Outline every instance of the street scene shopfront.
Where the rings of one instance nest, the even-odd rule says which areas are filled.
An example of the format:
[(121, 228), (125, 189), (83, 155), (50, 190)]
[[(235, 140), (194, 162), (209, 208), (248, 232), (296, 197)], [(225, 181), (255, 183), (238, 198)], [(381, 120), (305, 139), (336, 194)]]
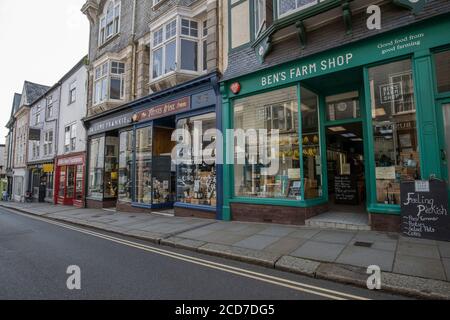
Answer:
[(31, 190), (35, 202), (43, 202), (54, 203), (53, 195), (54, 185), (54, 162), (47, 162), (42, 163), (30, 164), (28, 165), (29, 179), (29, 186), (28, 190)]
[[(130, 103), (115, 112), (87, 121), (89, 140), (88, 144), (87, 187), (87, 207), (116, 208), (125, 211), (136, 212), (150, 212), (155, 211), (182, 216), (195, 216), (209, 218), (217, 218), (220, 198), (220, 166), (216, 165), (215, 136), (217, 125), (221, 121), (217, 101), (217, 75), (213, 73)], [(202, 150), (209, 145), (211, 152), (200, 161), (177, 163), (178, 158), (193, 158), (192, 145), (178, 148), (177, 144), (187, 143), (193, 137), (195, 128), (201, 127), (200, 137)], [(175, 134), (176, 129), (181, 130), (186, 134)]]
[[(239, 220), (295, 224), (307, 224), (311, 218), (326, 213), (342, 217), (343, 225), (349, 215), (375, 230), (400, 231), (400, 186), (402, 182), (435, 178), (448, 181), (448, 124), (450, 89), (450, 38), (440, 30), (450, 30), (450, 18), (445, 16), (426, 22), (420, 23), (334, 49), (223, 82), (223, 129), (242, 129), (245, 134), (245, 163), (229, 160), (235, 158), (237, 139), (227, 138), (224, 143), (225, 149), (223, 218)], [(271, 130), (277, 130), (279, 136), (267, 150), (258, 150), (256, 156), (250, 153), (260, 139), (271, 139)], [(266, 152), (274, 158), (277, 170), (267, 170), (272, 164), (263, 164), (261, 152)], [(267, 137), (252, 137), (247, 131), (252, 130), (267, 130)]]
[(63, 205), (72, 205), (78, 207), (84, 207), (85, 191), (85, 152), (77, 153), (64, 156), (57, 157), (56, 162), (55, 198), (55, 203)]

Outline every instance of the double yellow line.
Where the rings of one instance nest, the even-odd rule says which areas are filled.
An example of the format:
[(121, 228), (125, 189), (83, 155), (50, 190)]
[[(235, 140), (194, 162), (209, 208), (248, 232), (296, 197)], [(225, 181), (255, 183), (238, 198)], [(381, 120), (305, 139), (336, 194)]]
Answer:
[(44, 218), (9, 210), (9, 212), (54, 225), (67, 229), (113, 242), (152, 253), (201, 266), (229, 273), (248, 278), (279, 286), (306, 293), (334, 300), (370, 300), (367, 298), (324, 288), (303, 283), (265, 274), (206, 260), (162, 249), (136, 242), (127, 240), (78, 227)]

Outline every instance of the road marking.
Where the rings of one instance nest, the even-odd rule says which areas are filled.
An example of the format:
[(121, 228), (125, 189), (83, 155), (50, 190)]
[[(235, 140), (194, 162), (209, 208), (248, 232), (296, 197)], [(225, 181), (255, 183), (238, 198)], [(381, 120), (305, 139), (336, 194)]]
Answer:
[(183, 261), (221, 271), (245, 277), (283, 287), (335, 300), (345, 300), (349, 299), (360, 300), (371, 300), (363, 297), (323, 288), (303, 283), (261, 273), (207, 260), (169, 251), (140, 243), (123, 239), (78, 227), (44, 218), (15, 211), (6, 210), (8, 212), (44, 222), (77, 232), (89, 235), (106, 240), (138, 249)]

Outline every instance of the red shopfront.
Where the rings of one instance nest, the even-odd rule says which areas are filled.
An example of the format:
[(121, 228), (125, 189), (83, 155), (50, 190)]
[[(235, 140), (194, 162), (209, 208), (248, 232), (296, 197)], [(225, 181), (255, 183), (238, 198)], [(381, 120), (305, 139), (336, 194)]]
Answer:
[(57, 158), (56, 163), (55, 197), (55, 203), (63, 205), (72, 205), (78, 207), (84, 207), (85, 189), (85, 180), (84, 176), (85, 168), (85, 153), (80, 153), (78, 154), (73, 154), (69, 156), (62, 156)]

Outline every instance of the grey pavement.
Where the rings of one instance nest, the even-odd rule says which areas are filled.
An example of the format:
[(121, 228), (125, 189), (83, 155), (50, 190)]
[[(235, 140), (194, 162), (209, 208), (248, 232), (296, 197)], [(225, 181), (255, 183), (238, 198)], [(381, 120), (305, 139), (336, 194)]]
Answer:
[[(450, 242), (408, 238), (396, 233), (323, 229), (303, 226), (288, 226), (257, 223), (216, 221), (205, 219), (163, 216), (155, 213), (136, 213), (114, 212), (97, 209), (75, 209), (68, 207), (45, 204), (25, 204), (6, 202), (0, 202), (1, 206), (47, 217), (97, 228), (172, 246), (264, 265), (274, 267), (281, 264), (284, 268), (287, 264), (294, 265), (308, 261), (308, 263), (331, 264), (355, 267), (364, 271), (370, 265), (378, 265), (383, 272), (410, 277), (416, 277), (444, 282), (443, 286), (450, 297)], [(295, 263), (295, 258), (301, 262)], [(296, 272), (295, 267), (291, 271)]]

